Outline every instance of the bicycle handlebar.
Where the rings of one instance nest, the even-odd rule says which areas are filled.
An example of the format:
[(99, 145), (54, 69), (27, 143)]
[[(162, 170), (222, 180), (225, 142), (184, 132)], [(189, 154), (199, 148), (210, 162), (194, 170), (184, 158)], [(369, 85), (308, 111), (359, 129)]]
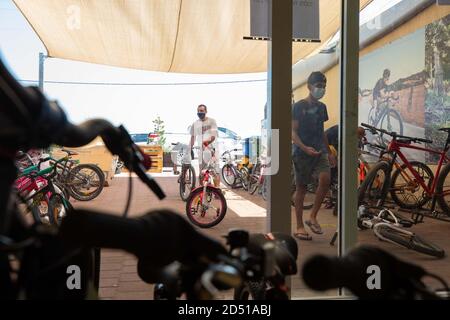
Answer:
[[(375, 247), (366, 245), (354, 249), (343, 257), (328, 257), (321, 255), (316, 255), (305, 262), (303, 269), (303, 278), (308, 286), (313, 289), (322, 291), (324, 290), (344, 287), (350, 289), (355, 295), (361, 299), (439, 299), (439, 297), (427, 289), (420, 280), (425, 276), (430, 274), (424, 269), (416, 265), (402, 261), (387, 252)], [(381, 271), (380, 286), (379, 290), (372, 290), (367, 286), (368, 268), (371, 266), (377, 266)]]
[(424, 139), (423, 138), (411, 137), (397, 134), (396, 132), (391, 132), (384, 129), (378, 128), (375, 127), (365, 123), (361, 123), (361, 126), (368, 128), (371, 132), (372, 134), (376, 134), (378, 132), (388, 135), (394, 138), (395, 139), (403, 139), (408, 140), (412, 142), (416, 142), (427, 143), (431, 144), (434, 142), (432, 140)]
[[(216, 262), (199, 262), (189, 265), (176, 262), (160, 270), (153, 270), (143, 276), (144, 281), (152, 283), (159, 282), (164, 285), (169, 299), (175, 299), (183, 293), (188, 293), (188, 299), (214, 298), (219, 290), (238, 288), (245, 281), (249, 281), (273, 279), (281, 279), (297, 272), (296, 263), (298, 248), (294, 239), (290, 236), (277, 233), (268, 238), (263, 234), (249, 234), (246, 230), (232, 229), (226, 237), (229, 249), (227, 254), (218, 254)], [(146, 268), (139, 268), (145, 273)], [(276, 283), (281, 283), (277, 280)]]

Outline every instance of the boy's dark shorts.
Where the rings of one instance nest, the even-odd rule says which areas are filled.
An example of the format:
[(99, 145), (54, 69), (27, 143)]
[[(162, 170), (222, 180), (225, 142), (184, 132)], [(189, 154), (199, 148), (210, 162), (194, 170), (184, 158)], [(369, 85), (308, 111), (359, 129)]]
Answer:
[(319, 156), (314, 157), (304, 154), (297, 154), (293, 155), (293, 159), (296, 185), (306, 185), (310, 184), (314, 182), (314, 177), (318, 177), (320, 173), (325, 172), (330, 174), (330, 166), (328, 158), (328, 153), (323, 153)]

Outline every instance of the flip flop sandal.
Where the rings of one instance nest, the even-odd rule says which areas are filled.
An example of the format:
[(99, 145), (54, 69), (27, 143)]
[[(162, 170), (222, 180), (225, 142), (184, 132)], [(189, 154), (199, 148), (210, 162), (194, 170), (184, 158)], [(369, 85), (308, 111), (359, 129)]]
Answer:
[(308, 233), (304, 234), (306, 233), (294, 233), (294, 237), (300, 240), (311, 241), (312, 239), (312, 238)]
[(309, 221), (305, 221), (305, 223), (312, 231), (313, 232), (317, 234), (323, 234), (323, 232), (320, 225), (318, 224), (313, 224), (311, 221), (307, 220)]

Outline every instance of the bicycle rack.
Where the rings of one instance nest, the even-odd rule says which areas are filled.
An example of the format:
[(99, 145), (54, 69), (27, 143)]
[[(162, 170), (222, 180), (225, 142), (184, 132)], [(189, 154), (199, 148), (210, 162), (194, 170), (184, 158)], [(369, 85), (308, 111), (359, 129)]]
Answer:
[(405, 209), (399, 208), (399, 211), (406, 212), (411, 214), (411, 218), (414, 222), (415, 224), (419, 223), (423, 223), (423, 221), (424, 217), (425, 217), (446, 222), (450, 222), (450, 215), (448, 215), (443, 212), (437, 211), (438, 210), (429, 211), (431, 210), (417, 209)]

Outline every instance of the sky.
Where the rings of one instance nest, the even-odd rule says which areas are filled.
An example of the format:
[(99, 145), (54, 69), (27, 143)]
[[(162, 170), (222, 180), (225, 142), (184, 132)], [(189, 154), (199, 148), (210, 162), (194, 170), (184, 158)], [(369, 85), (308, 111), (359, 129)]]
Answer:
[[(187, 132), (187, 128), (196, 118), (196, 105), (207, 104), (209, 116), (216, 119), (218, 125), (235, 131), (242, 137), (261, 134), (260, 125), (263, 118), (267, 87), (265, 79), (267, 73), (223, 75), (195, 75), (153, 72), (105, 66), (53, 58), (45, 59), (44, 75), (46, 81), (129, 83), (190, 83), (222, 81), (262, 80), (264, 81), (227, 84), (191, 85), (138, 86), (76, 85), (46, 83), (44, 87), (45, 94), (52, 99), (58, 100), (67, 113), (71, 121), (78, 123), (90, 118), (100, 117), (105, 118), (117, 125), (122, 124), (132, 133), (148, 133), (153, 129), (152, 120), (159, 116), (165, 121), (166, 132), (181, 133)], [(45, 47), (11, 0), (0, 0), (0, 48), (2, 57), (19, 80), (37, 80), (39, 67), (39, 51), (46, 54)], [(33, 83), (24, 82), (25, 86)]]

